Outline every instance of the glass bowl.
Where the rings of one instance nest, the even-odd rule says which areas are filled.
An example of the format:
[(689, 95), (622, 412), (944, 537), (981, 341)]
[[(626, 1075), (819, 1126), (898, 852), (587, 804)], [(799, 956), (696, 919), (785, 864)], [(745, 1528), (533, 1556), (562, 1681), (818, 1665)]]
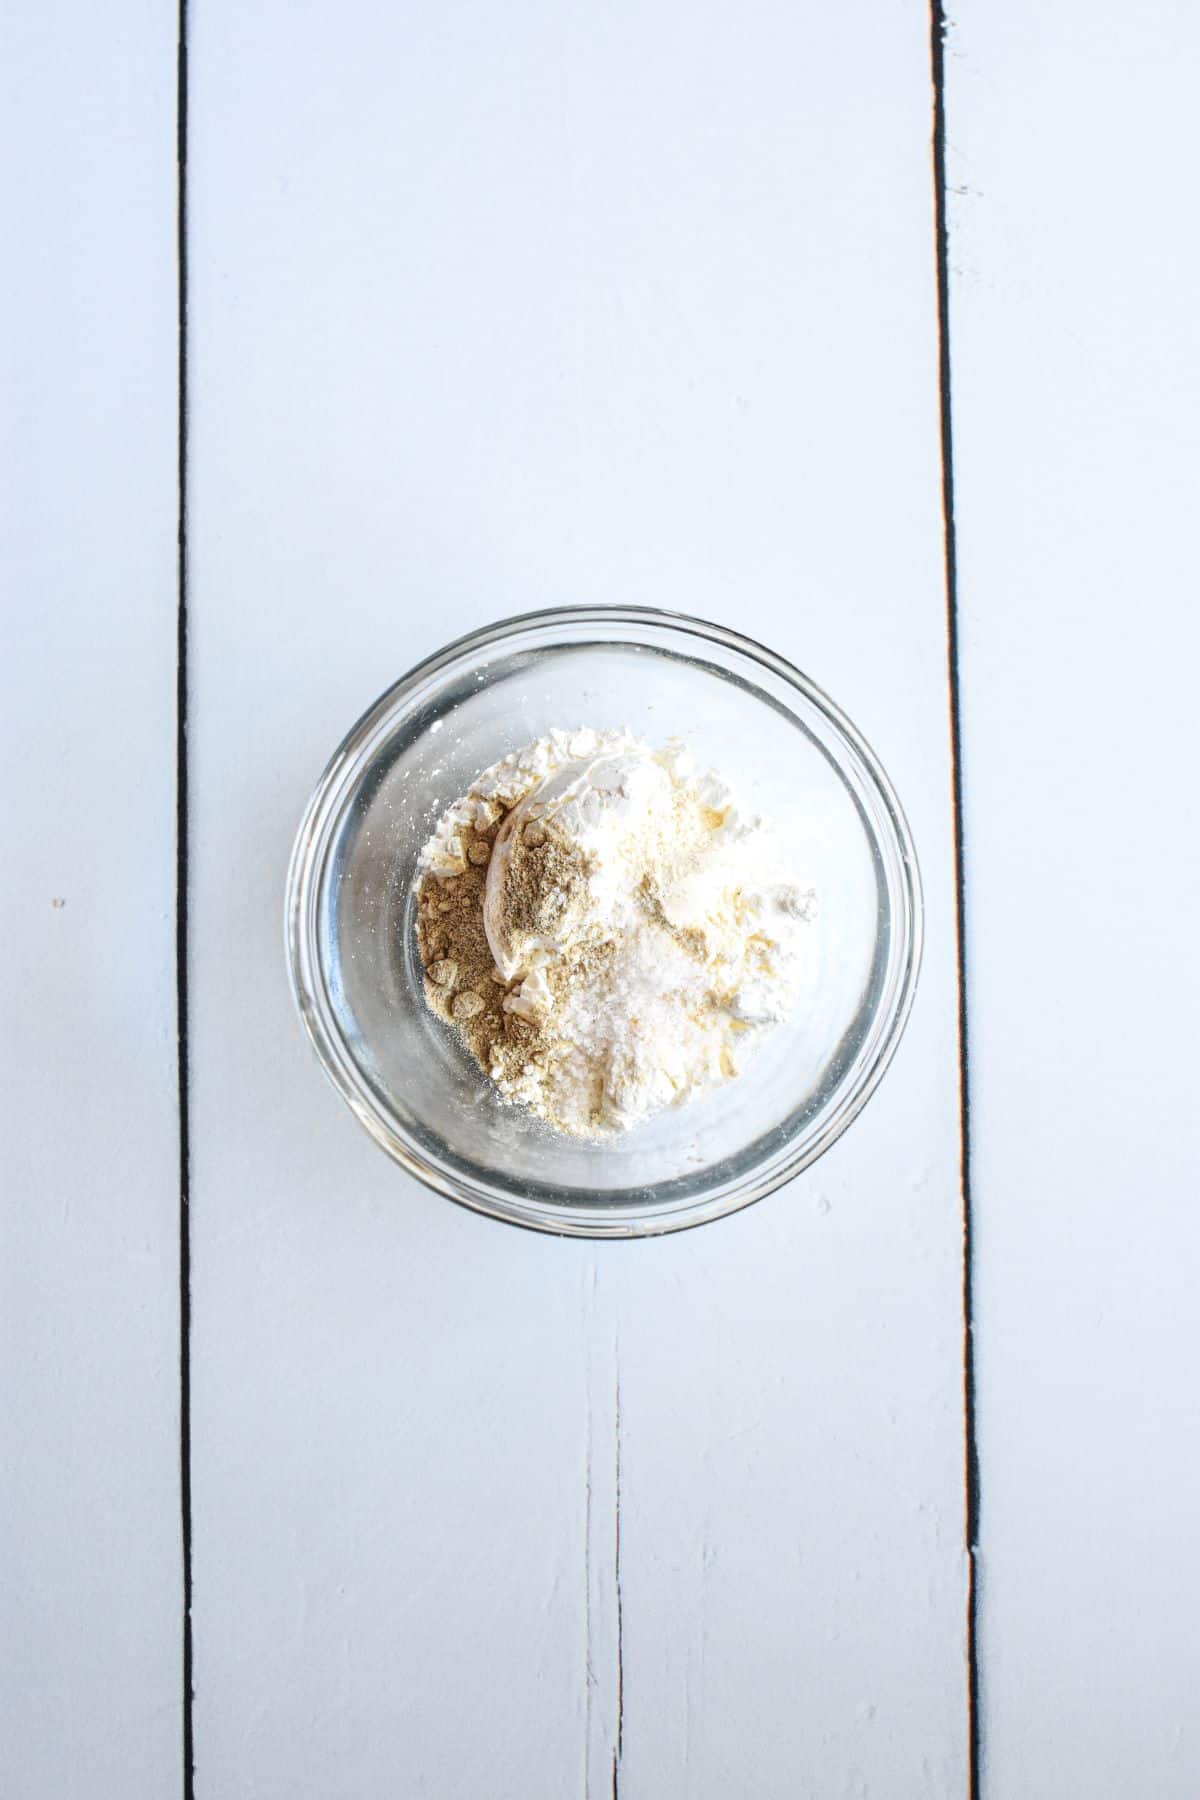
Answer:
[[(394, 684), (351, 730), (317, 785), (297, 836), (288, 877), (286, 928), (291, 980), (301, 1018), (331, 1082), (376, 1141), (410, 1173), (456, 1202), (507, 1221), (555, 1233), (598, 1237), (651, 1235), (713, 1220), (770, 1193), (820, 1156), (858, 1114), (886, 1068), (909, 1012), (919, 964), (921, 928), (920, 880), (908, 826), (881, 766), (854, 726), (816, 686), (779, 656), (727, 629), (657, 609), (588, 607), (540, 612), (502, 621), (450, 644)], [(657, 746), (681, 736), (700, 765), (718, 768), (748, 809), (799, 819), (798, 878), (819, 895), (810, 978), (795, 1012), (754, 1046), (740, 1077), (617, 1136), (595, 1143), (567, 1138), (501, 1098), (456, 1039), (426, 1006), (414, 927), (416, 859), (437, 817), (491, 762), (551, 729), (626, 727)]]

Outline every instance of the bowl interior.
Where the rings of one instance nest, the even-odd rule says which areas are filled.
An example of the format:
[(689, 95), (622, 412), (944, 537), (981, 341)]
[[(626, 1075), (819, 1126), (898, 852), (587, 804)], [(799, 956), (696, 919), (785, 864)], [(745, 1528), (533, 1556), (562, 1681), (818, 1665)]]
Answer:
[[(505, 635), (393, 690), (351, 735), (314, 800), (293, 906), (308, 947), (318, 1046), (347, 1097), (384, 1144), (456, 1197), (519, 1217), (548, 1207), (562, 1229), (568, 1217), (684, 1209), (739, 1190), (748, 1198), (818, 1152), (853, 1105), (911, 979), (914, 928), (910, 860), (893, 805), (862, 747), (817, 697), (754, 658), (671, 629), (644, 632), (642, 641), (615, 641), (582, 626), (564, 641), (524, 642)], [(554, 727), (626, 727), (657, 746), (680, 736), (701, 764), (720, 769), (748, 808), (795, 819), (796, 879), (818, 891), (806, 985), (792, 1017), (755, 1044), (740, 1078), (601, 1144), (566, 1140), (500, 1097), (424, 1002), (413, 920), (417, 856), (438, 815), (488, 763)]]

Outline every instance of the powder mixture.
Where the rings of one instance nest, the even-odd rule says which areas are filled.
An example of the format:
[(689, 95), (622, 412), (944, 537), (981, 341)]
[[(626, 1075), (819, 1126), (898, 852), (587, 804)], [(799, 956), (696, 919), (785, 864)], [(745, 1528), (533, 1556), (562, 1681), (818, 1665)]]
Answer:
[(676, 742), (659, 751), (621, 731), (553, 731), (486, 769), (442, 816), (420, 857), (418, 937), (429, 1007), (456, 1030), (501, 1094), (571, 1136), (596, 1137), (623, 1129), (739, 1074), (748, 1044), (787, 1014), (794, 1000), (817, 899), (795, 876), (802, 847), (771, 821), (741, 813), (729, 788), (716, 775), (698, 773), (688, 752)]

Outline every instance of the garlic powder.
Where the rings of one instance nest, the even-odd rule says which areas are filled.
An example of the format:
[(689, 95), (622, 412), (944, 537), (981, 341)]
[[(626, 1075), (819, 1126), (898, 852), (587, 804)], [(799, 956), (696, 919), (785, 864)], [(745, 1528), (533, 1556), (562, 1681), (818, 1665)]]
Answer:
[(802, 880), (801, 845), (769, 821), (743, 812), (729, 786), (713, 773), (700, 774), (680, 743), (656, 751), (629, 733), (584, 729), (551, 732), (484, 771), (442, 816), (422, 853), (417, 932), (429, 1006), (455, 1028), (505, 1100), (521, 1104), (562, 1132), (590, 1138), (621, 1130), (739, 1075), (752, 1042), (791, 1010), (810, 943), (817, 896)]

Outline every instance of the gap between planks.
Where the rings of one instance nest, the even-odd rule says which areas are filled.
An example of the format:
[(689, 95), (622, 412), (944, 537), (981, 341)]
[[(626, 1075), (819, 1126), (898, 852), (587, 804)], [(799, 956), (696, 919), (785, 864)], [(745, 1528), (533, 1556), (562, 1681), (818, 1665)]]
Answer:
[(619, 1335), (615, 1315), (602, 1296), (597, 1256), (593, 1251), (583, 1266), (582, 1312), (586, 1358), (585, 1491), (585, 1700), (584, 1800), (619, 1800), (623, 1735), (623, 1603), (621, 1577), (621, 1495), (622, 1445)]
[(179, 0), (176, 75), (177, 438), (176, 833), (176, 960), (179, 1231), (180, 1509), (182, 1597), (181, 1671), (182, 1705), (182, 1788), (184, 1800), (194, 1800), (190, 1322), (190, 1188), (188, 882), (189, 869), (188, 684), (188, 559), (187, 555), (188, 445), (188, 329), (187, 153), (188, 149), (188, 0)]
[(977, 1431), (974, 1350), (974, 1293), (966, 927), (958, 584), (955, 514), (949, 300), (945, 96), (945, 55), (949, 23), (942, 0), (931, 0), (931, 79), (933, 102), (932, 133), (940, 437), (953, 827), (960, 1122), (960, 1165), (963, 1255), (962, 1264), (964, 1456), (966, 1587), (966, 1686), (969, 1800), (981, 1800), (981, 1759), (977, 1615), (980, 1484)]

